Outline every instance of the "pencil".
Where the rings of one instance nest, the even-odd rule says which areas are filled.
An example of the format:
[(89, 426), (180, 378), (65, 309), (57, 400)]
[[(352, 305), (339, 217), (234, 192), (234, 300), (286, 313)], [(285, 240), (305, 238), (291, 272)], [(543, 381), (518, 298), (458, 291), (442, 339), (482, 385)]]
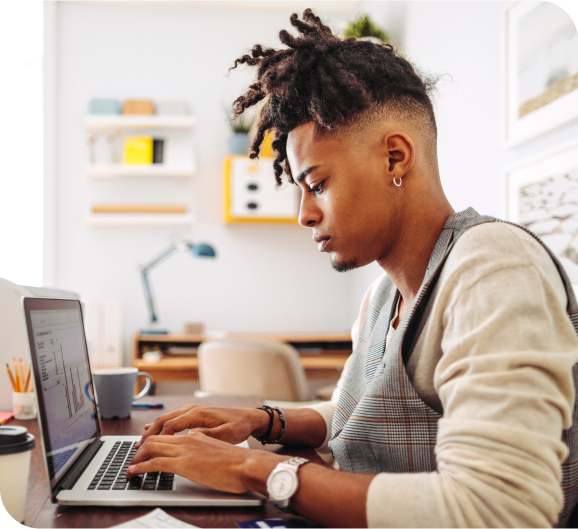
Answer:
[(20, 379), (18, 366), (17, 365), (16, 360), (13, 356), (12, 361), (13, 366), (15, 373), (15, 391), (17, 392), (21, 392)]
[(27, 371), (26, 369), (26, 373), (22, 389), (23, 392), (28, 392), (28, 388), (30, 380), (31, 371), (31, 367), (28, 367)]
[[(20, 358), (19, 363), (21, 371), (21, 375), (23, 382), (26, 378), (26, 370), (25, 365), (22, 359), (23, 358)], [(24, 390), (24, 386), (22, 389)]]
[(33, 392), (33, 380), (31, 375), (30, 378), (27, 388), (26, 386), (26, 392)]
[(6, 367), (12, 386), (14, 391), (16, 392), (16, 384), (13, 376), (8, 363), (6, 363)]

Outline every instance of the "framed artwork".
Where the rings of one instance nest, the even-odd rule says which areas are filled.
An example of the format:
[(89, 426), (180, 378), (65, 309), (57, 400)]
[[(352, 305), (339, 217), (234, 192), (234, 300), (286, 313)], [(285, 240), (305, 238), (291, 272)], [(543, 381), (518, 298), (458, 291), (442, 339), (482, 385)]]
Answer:
[(575, 288), (578, 283), (578, 143), (576, 141), (506, 171), (505, 176), (506, 198), (506, 219), (521, 225), (535, 233), (555, 254), (561, 262)]
[(561, 8), (550, 2), (538, 1), (521, 1), (510, 4), (505, 11), (505, 141), (508, 146), (516, 145), (547, 132), (578, 118), (578, 36), (576, 27), (570, 16)]

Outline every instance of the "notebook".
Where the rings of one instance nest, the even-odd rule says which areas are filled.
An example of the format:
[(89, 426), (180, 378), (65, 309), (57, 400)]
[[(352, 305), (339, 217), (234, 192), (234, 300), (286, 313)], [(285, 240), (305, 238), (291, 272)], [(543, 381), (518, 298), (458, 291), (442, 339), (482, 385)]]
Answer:
[(135, 445), (141, 436), (102, 436), (96, 406), (89, 397), (92, 380), (80, 301), (39, 298), (23, 298), (24, 312), (29, 340), (44, 458), (49, 481), (52, 502), (63, 505), (118, 506), (202, 506), (219, 507), (260, 506), (265, 498), (255, 492), (239, 495), (212, 490), (170, 473), (149, 473), (130, 480), (125, 477), (127, 467), (136, 450)]

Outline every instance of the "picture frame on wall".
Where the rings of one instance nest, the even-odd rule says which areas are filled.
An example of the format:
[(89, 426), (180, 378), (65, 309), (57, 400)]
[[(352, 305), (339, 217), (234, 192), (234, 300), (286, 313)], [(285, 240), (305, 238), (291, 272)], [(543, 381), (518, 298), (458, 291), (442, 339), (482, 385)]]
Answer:
[(562, 8), (550, 2), (536, 1), (516, 1), (505, 8), (505, 47), (505, 142), (508, 147), (522, 143), (578, 119), (578, 36), (574, 22)]
[(578, 141), (573, 141), (505, 171), (505, 219), (525, 227), (540, 237), (543, 242), (550, 248), (563, 265), (576, 290), (578, 283)]

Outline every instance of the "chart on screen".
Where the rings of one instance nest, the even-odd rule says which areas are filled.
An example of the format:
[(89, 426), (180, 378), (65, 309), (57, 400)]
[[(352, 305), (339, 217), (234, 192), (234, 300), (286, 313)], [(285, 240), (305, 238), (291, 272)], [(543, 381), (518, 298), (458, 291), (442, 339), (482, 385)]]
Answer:
[(87, 414), (92, 414), (92, 404), (88, 398), (86, 391), (89, 380), (86, 361), (84, 337), (82, 331), (80, 311), (72, 310), (62, 310), (60, 311), (31, 311), (31, 320), (33, 329), (42, 391), (47, 411), (53, 419), (50, 424), (51, 436), (53, 440), (53, 448), (57, 448), (60, 440), (69, 442), (70, 430), (77, 421)]

